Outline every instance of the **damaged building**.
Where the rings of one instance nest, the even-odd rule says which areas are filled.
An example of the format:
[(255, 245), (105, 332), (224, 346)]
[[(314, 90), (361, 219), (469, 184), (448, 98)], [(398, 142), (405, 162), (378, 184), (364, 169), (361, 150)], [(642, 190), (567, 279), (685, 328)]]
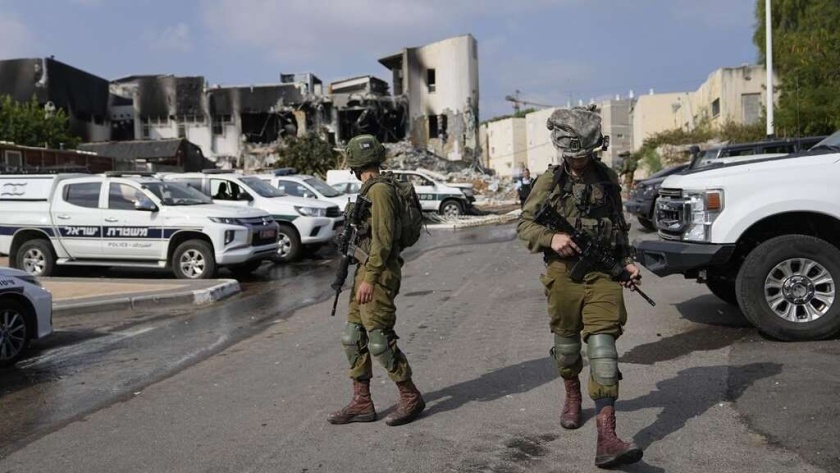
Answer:
[(358, 134), (370, 134), (376, 136), (381, 142), (397, 142), (406, 138), (409, 129), (408, 114), (408, 100), (403, 96), (390, 96), (388, 83), (373, 76), (360, 76), (330, 83), (329, 101), (334, 112), (332, 132), (337, 143), (345, 143)]
[(381, 64), (392, 71), (394, 95), (408, 97), (408, 127), (412, 144), (416, 147), (427, 149), (450, 160), (472, 160), (479, 145), (477, 133), (479, 93), (478, 54), (476, 39), (470, 34), (444, 40), (421, 47), (405, 48), (399, 53), (380, 59)]
[(0, 61), (0, 96), (8, 95), (20, 102), (30, 101), (34, 96), (47, 113), (57, 110), (62, 110), (68, 115), (70, 131), (86, 141), (108, 140), (111, 133), (109, 119), (109, 84), (107, 80), (63, 63), (52, 58), (25, 58), (4, 60)]

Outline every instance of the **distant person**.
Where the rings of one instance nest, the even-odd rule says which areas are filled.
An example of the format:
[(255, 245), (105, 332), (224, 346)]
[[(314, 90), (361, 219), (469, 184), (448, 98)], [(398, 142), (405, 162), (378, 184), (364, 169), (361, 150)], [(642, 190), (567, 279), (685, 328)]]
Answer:
[(626, 152), (622, 165), (621, 170), (619, 174), (624, 177), (624, 190), (628, 192), (633, 189), (634, 175), (638, 165), (638, 158)]
[(522, 176), (516, 184), (516, 188), (520, 202), (520, 207), (524, 206), (524, 204), (528, 197), (531, 191), (533, 184), (531, 178), (529, 168), (524, 168)]

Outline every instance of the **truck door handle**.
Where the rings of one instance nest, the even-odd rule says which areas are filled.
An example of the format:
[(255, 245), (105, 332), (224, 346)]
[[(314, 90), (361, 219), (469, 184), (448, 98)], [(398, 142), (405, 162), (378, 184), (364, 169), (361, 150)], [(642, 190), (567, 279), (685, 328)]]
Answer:
[(70, 219), (70, 216), (68, 215), (57, 215), (56, 217), (59, 219), (66, 220)]
[(120, 220), (117, 218), (110, 217), (103, 219), (107, 222), (117, 222)]

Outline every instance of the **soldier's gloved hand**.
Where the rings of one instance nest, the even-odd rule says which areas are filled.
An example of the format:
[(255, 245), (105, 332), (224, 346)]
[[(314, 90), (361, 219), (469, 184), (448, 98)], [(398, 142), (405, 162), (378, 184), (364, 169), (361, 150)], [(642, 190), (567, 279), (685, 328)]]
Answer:
[(368, 303), (372, 301), (374, 288), (372, 284), (363, 281), (359, 285), (357, 290), (356, 299), (358, 303), (363, 305)]
[(566, 257), (571, 257), (580, 252), (580, 250), (567, 233), (559, 233), (554, 235), (553, 236), (551, 242), (551, 248), (560, 255)]
[(629, 264), (624, 267), (630, 274), (630, 279), (627, 281), (623, 281), (622, 284), (625, 288), (631, 289), (635, 286), (641, 285), (640, 281), (641, 277), (640, 269), (634, 264)]

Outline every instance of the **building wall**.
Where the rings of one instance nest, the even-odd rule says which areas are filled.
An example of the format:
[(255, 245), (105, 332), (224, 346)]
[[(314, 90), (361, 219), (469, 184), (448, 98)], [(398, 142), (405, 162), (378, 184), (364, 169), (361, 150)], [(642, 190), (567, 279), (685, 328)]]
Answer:
[(714, 71), (692, 96), (691, 103), (693, 111), (694, 124), (705, 118), (709, 120), (713, 126), (721, 126), (730, 121), (741, 124), (750, 124), (760, 120), (762, 109), (766, 104), (766, 74), (763, 66), (743, 66), (735, 68), (724, 68)]
[(680, 100), (686, 100), (687, 93), (668, 93), (666, 94), (652, 94), (640, 96), (633, 107), (632, 116), (633, 151), (639, 150), (645, 139), (656, 133), (676, 128), (681, 125), (677, 121), (677, 117), (672, 106)]
[(527, 147), (526, 122), (524, 118), (510, 118), (487, 123), (487, 139), (489, 147), (489, 162), (490, 168), (494, 169), (497, 175), (502, 177), (519, 176), (523, 168), (527, 166)]
[(528, 166), (532, 175), (540, 174), (547, 170), (548, 166), (557, 162), (556, 157), (557, 153), (550, 139), (550, 132), (546, 126), (548, 119), (557, 108), (543, 109), (527, 114), (525, 118), (526, 123), (527, 147), (526, 153)]
[(633, 147), (633, 129), (631, 117), (631, 111), (634, 100), (630, 99), (622, 100), (609, 100), (601, 102), (598, 105), (602, 119), (602, 132), (610, 137), (610, 145), (607, 151), (601, 153), (601, 160), (609, 166), (613, 167), (619, 159), (618, 155), (622, 153), (632, 151)]

